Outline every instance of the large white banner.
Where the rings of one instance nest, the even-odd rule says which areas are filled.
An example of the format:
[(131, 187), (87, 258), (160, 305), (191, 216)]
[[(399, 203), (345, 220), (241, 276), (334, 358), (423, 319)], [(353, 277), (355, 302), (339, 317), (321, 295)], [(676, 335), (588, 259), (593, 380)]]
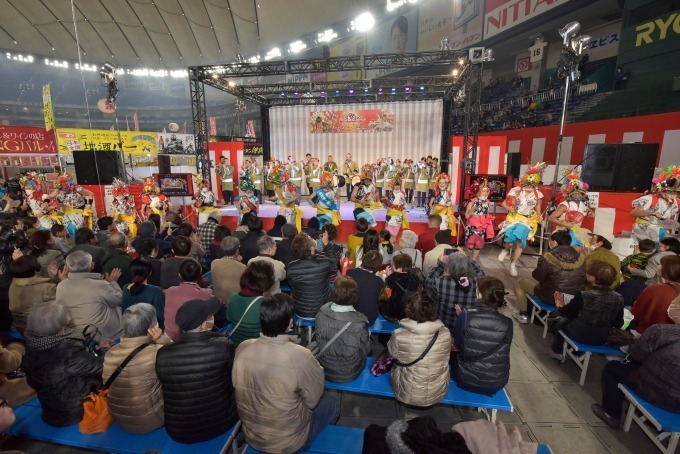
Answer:
[(483, 38), (487, 39), (500, 33), (504, 32), (517, 25), (534, 18), (547, 11), (566, 3), (569, 0), (486, 0), (486, 13), (484, 19), (484, 33)]
[[(437, 100), (360, 104), (314, 105), (286, 106), (270, 108), (270, 134), (271, 156), (276, 159), (285, 160), (288, 155), (293, 155), (300, 161), (307, 152), (325, 162), (329, 154), (333, 156), (336, 163), (344, 162), (345, 153), (351, 152), (355, 161), (360, 165), (374, 162), (381, 157), (391, 157), (397, 159), (411, 158), (415, 161), (426, 155), (439, 156), (441, 151), (442, 125), (442, 100)], [(391, 132), (333, 133), (311, 133), (310, 128), (311, 112), (322, 110), (329, 112), (362, 109), (391, 109), (394, 113), (394, 127)]]

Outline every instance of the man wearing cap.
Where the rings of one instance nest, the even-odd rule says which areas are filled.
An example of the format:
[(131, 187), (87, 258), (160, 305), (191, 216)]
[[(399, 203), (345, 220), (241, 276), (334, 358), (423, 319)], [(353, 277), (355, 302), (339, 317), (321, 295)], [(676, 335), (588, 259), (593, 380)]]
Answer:
[(212, 331), (213, 316), (223, 305), (217, 297), (205, 300), (193, 299), (186, 302), (178, 309), (175, 321), (181, 332), (177, 341), (158, 351), (156, 362), (156, 373), (163, 389), (165, 424), (165, 428), (172, 439), (181, 443), (196, 443), (212, 439), (226, 432), (237, 422), (238, 418), (232, 383), (233, 349), (225, 337)]
[(214, 240), (216, 230), (221, 221), (221, 214), (220, 210), (216, 209), (209, 212), (206, 222), (200, 225), (197, 230), (197, 237), (201, 239), (200, 243), (205, 252), (210, 250), (210, 246)]
[[(588, 255), (585, 260), (586, 270), (593, 261), (601, 261), (610, 264), (617, 272), (616, 278), (610, 287), (612, 290), (619, 286), (621, 279), (621, 262), (617, 255), (611, 252), (612, 246), (611, 242), (606, 238), (600, 235), (594, 234), (590, 234), (590, 245)], [(585, 290), (592, 290), (592, 284), (586, 280), (585, 285)]]

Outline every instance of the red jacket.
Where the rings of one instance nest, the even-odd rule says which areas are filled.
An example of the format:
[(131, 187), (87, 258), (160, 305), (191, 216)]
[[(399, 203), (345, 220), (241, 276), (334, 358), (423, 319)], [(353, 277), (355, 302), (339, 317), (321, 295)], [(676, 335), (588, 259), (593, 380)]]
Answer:
[(421, 251), (423, 256), (428, 252), (434, 248), (436, 244), (435, 241), (435, 236), (440, 230), (438, 226), (434, 228), (430, 228), (426, 231), (420, 234), (416, 243), (415, 248)]
[(632, 311), (636, 325), (636, 330), (641, 333), (651, 326), (657, 324), (673, 324), (673, 321), (668, 317), (667, 312), (672, 300), (677, 297), (680, 290), (680, 285), (663, 283), (665, 284), (654, 284), (646, 287), (642, 293), (635, 302), (633, 306)]

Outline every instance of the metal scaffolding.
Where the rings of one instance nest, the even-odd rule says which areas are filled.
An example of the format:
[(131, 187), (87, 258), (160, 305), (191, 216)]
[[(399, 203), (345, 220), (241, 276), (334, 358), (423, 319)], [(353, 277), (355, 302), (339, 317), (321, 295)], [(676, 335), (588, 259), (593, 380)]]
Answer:
[(192, 111), (192, 119), (195, 137), (195, 148), (197, 172), (203, 176), (206, 181), (210, 181), (210, 168), (211, 164), (208, 155), (208, 122), (205, 98), (205, 86), (202, 80), (198, 75), (194, 68), (189, 68), (190, 92)]

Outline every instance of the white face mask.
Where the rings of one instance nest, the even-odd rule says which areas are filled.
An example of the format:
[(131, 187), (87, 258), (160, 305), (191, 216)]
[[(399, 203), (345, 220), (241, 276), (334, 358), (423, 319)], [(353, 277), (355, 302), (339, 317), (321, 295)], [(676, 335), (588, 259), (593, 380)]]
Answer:
[(207, 187), (203, 187), (201, 190), (201, 192), (206, 193), (208, 192), (208, 188)]
[(589, 248), (589, 251), (592, 252), (597, 249), (597, 246), (593, 245), (592, 244)]
[(479, 198), (479, 200), (483, 200), (482, 201), (487, 199), (489, 197), (485, 195), (480, 195)]
[(523, 190), (526, 192), (530, 192), (534, 190), (532, 187), (523, 187)]

